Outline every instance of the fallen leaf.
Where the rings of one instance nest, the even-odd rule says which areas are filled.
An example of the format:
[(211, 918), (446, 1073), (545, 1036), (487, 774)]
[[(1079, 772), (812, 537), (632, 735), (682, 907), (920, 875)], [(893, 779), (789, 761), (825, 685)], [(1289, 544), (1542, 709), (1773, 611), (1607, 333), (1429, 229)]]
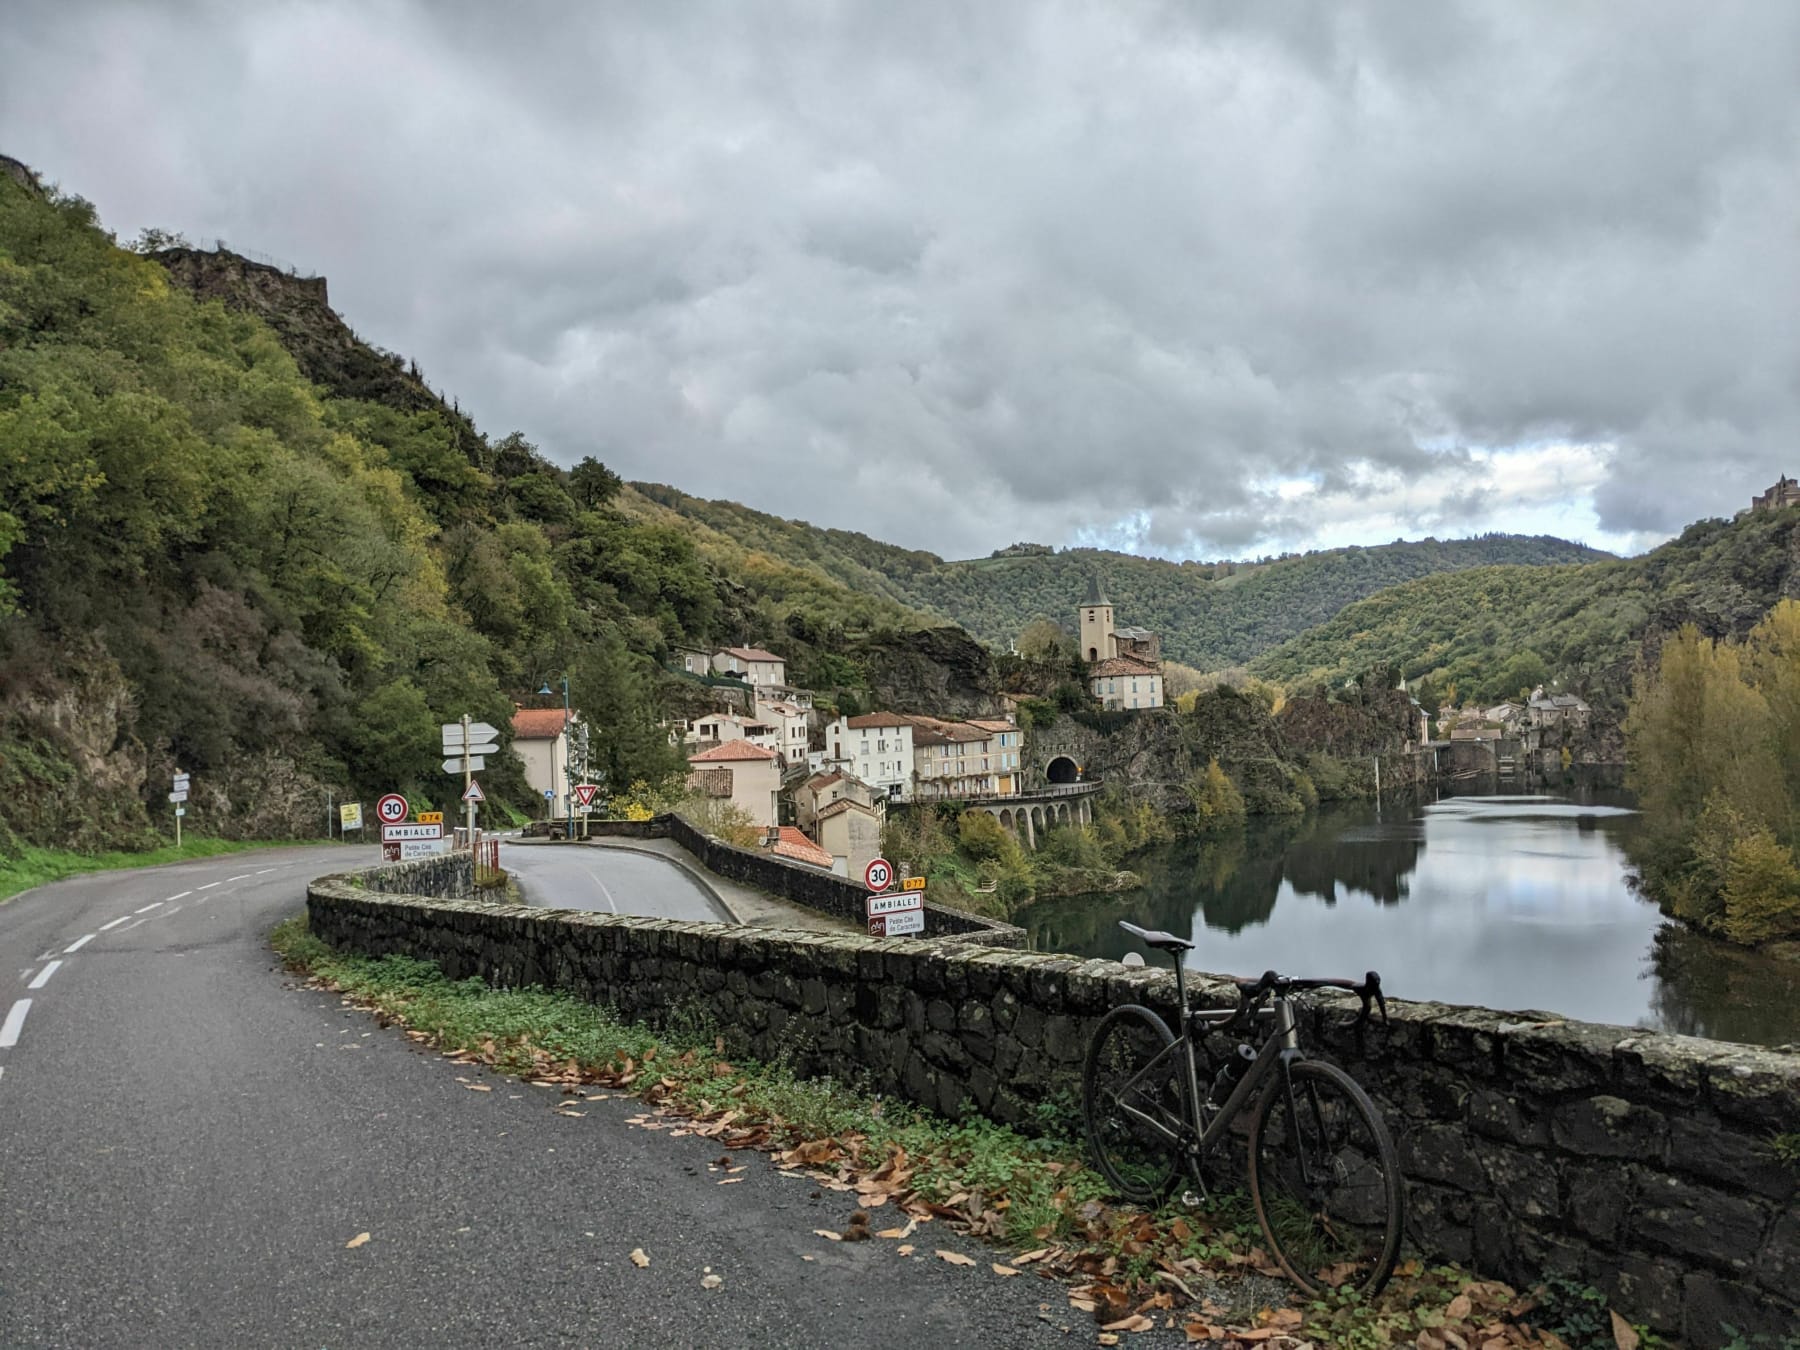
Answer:
[(701, 1281), (702, 1287), (709, 1290), (719, 1288), (722, 1283), (722, 1278), (715, 1274), (707, 1274)]
[(565, 1110), (560, 1109), (555, 1113), (564, 1118), (585, 1118), (586, 1113), (577, 1111)]
[(1445, 1306), (1444, 1315), (1449, 1321), (1460, 1321), (1468, 1318), (1472, 1310), (1472, 1301), (1466, 1293), (1459, 1293)]
[(1050, 1253), (1051, 1248), (1041, 1248), (1013, 1257), (1012, 1264), (1019, 1266), (1041, 1260)]
[(1191, 1343), (1221, 1339), (1226, 1335), (1225, 1328), (1199, 1321), (1188, 1322), (1184, 1328), (1186, 1338)]
[(348, 1241), (345, 1245), (347, 1249), (357, 1249), (371, 1240), (371, 1234), (366, 1231), (360, 1233)]
[(842, 1240), (842, 1235), (838, 1232), (834, 1230), (814, 1230), (815, 1235), (825, 1238), (831, 1241), (838, 1242)]
[(1102, 1333), (1097, 1336), (1097, 1344), (1104, 1346), (1115, 1346), (1119, 1344), (1119, 1335), (1108, 1333)]
[(629, 1258), (634, 1265), (640, 1268), (647, 1268), (650, 1264), (650, 1259), (642, 1248), (635, 1248), (629, 1253)]
[(1278, 1330), (1289, 1330), (1300, 1327), (1304, 1320), (1304, 1314), (1297, 1309), (1283, 1308), (1268, 1312), (1263, 1319), (1265, 1324)]
[(997, 1263), (992, 1263), (991, 1268), (996, 1275), (1008, 1277), (1022, 1274), (1023, 1272), (1014, 1267)]
[(913, 1244), (902, 1244), (896, 1249), (898, 1253), (903, 1256), (910, 1256), (915, 1252), (916, 1248)]
[(976, 1264), (975, 1259), (953, 1251), (938, 1249), (935, 1253), (940, 1259), (950, 1264), (962, 1266), (972, 1266)]
[(734, 1184), (738, 1184), (744, 1179), (740, 1177), (728, 1177), (717, 1182), (719, 1186)]
[(1617, 1311), (1610, 1312), (1612, 1331), (1617, 1350), (1637, 1350), (1640, 1340), (1639, 1334)]
[(493, 1090), (491, 1085), (470, 1083), (465, 1083), (464, 1086), (469, 1090), (480, 1092), (490, 1092)]
[(1140, 1314), (1134, 1314), (1103, 1326), (1102, 1331), (1122, 1331), (1141, 1332), (1153, 1329), (1155, 1324), (1153, 1320)]

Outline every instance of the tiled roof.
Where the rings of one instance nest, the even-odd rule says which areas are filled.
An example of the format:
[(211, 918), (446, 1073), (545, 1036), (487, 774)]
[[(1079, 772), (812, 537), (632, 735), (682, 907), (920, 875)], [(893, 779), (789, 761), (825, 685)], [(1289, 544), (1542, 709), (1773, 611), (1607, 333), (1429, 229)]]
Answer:
[(815, 792), (821, 791), (844, 779), (845, 775), (841, 772), (835, 772), (817, 774), (805, 782), (802, 786)]
[(1089, 669), (1090, 677), (1159, 675), (1161, 670), (1155, 665), (1132, 657), (1121, 656), (1109, 658), (1094, 664)]
[(568, 716), (562, 708), (538, 709), (521, 708), (515, 711), (512, 721), (515, 740), (552, 740), (561, 735), (565, 727)]
[(1007, 732), (1017, 729), (1015, 723), (1000, 719), (973, 719), (968, 719), (968, 725), (991, 732)]
[(841, 798), (827, 805), (817, 813), (817, 819), (824, 820), (854, 808), (874, 817), (878, 813), (871, 807), (853, 798)]
[(914, 725), (916, 719), (900, 714), (885, 712), (879, 712), (850, 717), (846, 724), (852, 729), (885, 728), (895, 728)]
[(689, 764), (708, 764), (740, 761), (777, 760), (781, 757), (776, 752), (743, 739), (734, 739), (688, 757)]
[(775, 855), (829, 870), (834, 862), (833, 855), (821, 847), (796, 828), (791, 826), (781, 826), (778, 839), (771, 850)]
[(721, 649), (722, 653), (746, 661), (765, 663), (769, 662), (785, 664), (783, 658), (762, 648), (752, 647), (727, 647)]

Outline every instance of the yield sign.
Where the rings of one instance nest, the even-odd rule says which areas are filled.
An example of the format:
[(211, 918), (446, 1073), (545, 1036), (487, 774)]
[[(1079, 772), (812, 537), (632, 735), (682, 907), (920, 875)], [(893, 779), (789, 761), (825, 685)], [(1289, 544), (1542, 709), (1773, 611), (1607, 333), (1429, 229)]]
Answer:
[(591, 805), (599, 789), (595, 784), (584, 783), (576, 786), (573, 790), (577, 803), (584, 807)]
[(462, 800), (466, 802), (482, 802), (486, 799), (478, 781), (472, 780), (462, 796)]

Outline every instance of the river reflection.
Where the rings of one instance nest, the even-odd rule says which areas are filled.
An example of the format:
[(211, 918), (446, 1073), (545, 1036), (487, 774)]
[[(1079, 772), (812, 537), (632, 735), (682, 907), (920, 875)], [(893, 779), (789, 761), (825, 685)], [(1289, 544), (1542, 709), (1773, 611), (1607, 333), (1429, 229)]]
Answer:
[(1147, 886), (1126, 896), (1082, 896), (1041, 902), (1021, 915), (1037, 948), (1116, 958), (1136, 946), (1116, 925), (1120, 918), (1192, 937), (1191, 968), (1252, 975), (1272, 966), (1285, 972), (1357, 976), (1379, 968), (1390, 991), (1402, 997), (1523, 1010), (1765, 1044), (1800, 1041), (1800, 968), (1730, 949), (1670, 924), (1628, 885), (1627, 844), (1641, 825), (1626, 793), (1586, 787), (1555, 796), (1455, 796), (1428, 803), (1333, 805), (1300, 822), (1254, 821), (1240, 836), (1161, 849), (1131, 860)]

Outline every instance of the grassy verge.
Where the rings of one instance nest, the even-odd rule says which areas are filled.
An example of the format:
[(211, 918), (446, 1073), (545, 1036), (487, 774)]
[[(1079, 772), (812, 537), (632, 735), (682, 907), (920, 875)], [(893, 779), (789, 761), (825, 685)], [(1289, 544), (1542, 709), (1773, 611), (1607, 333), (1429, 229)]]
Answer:
[(317, 841), (236, 841), (188, 836), (179, 848), (171, 845), (145, 852), (116, 852), (89, 854), (26, 847), (18, 855), (0, 857), (0, 904), (26, 890), (75, 875), (99, 871), (128, 869)]
[[(456, 1059), (562, 1085), (573, 1099), (590, 1083), (633, 1093), (729, 1148), (760, 1148), (846, 1195), (846, 1203), (871, 1204), (875, 1238), (929, 1243), (917, 1226), (937, 1220), (1015, 1250), (996, 1274), (1036, 1268), (1070, 1280), (1069, 1303), (1108, 1327), (1182, 1326), (1191, 1340), (1270, 1347), (1302, 1343), (1367, 1350), (1388, 1346), (1566, 1347), (1568, 1342), (1533, 1330), (1520, 1320), (1533, 1306), (1505, 1285), (1409, 1260), (1374, 1304), (1346, 1296), (1300, 1305), (1259, 1245), (1261, 1235), (1243, 1198), (1225, 1195), (1204, 1208), (1149, 1212), (1109, 1203), (1102, 1180), (1085, 1165), (1083, 1145), (1066, 1131), (1070, 1110), (1045, 1115), (1045, 1134), (1034, 1138), (978, 1117), (953, 1122), (838, 1080), (797, 1078), (786, 1065), (728, 1061), (721, 1038), (697, 1017), (678, 1030), (651, 1031), (570, 996), (541, 989), (497, 990), (476, 979), (451, 981), (430, 963), (399, 957), (375, 959), (338, 953), (312, 936), (302, 915), (277, 927), (271, 942), (286, 964)], [(1116, 1331), (1102, 1331), (1102, 1344), (1119, 1343)]]

